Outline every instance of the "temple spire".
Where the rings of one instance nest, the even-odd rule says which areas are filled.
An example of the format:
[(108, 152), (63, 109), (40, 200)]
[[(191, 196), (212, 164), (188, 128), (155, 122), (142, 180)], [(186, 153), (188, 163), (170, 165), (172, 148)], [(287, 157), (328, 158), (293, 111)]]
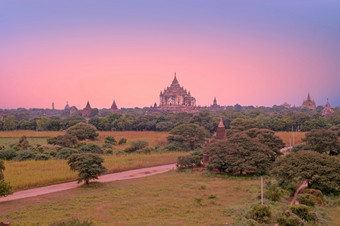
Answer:
[(308, 93), (307, 100), (311, 100), (310, 93)]
[(223, 123), (222, 117), (220, 117), (220, 121), (218, 127), (222, 127), (225, 128), (224, 124)]
[(87, 101), (87, 104), (85, 108), (91, 108), (89, 101)]

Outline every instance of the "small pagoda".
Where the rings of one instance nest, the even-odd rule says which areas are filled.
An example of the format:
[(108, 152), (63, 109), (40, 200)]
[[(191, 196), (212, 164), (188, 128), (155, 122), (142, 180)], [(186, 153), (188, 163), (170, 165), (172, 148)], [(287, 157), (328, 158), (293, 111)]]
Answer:
[(86, 106), (82, 111), (82, 117), (90, 117), (91, 111), (92, 109), (90, 105), (89, 101), (87, 101), (87, 105)]

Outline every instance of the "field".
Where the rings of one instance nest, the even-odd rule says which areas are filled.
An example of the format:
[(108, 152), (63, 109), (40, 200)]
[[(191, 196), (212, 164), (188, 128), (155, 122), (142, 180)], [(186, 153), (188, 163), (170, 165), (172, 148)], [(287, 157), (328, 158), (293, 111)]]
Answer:
[[(164, 146), (167, 142), (166, 136), (170, 135), (166, 132), (142, 131), (98, 131), (99, 135), (97, 140), (93, 141), (85, 141), (88, 143), (95, 143), (100, 145), (104, 143), (105, 136), (113, 136), (117, 141), (122, 138), (126, 138), (128, 142), (125, 144), (118, 146), (114, 146), (115, 149), (122, 150), (129, 146), (131, 141), (140, 140), (144, 140), (148, 142), (150, 147), (160, 146)], [(40, 144), (41, 145), (47, 144), (47, 138), (54, 137), (60, 135), (62, 135), (66, 132), (62, 131), (36, 131), (21, 130), (17, 131), (0, 131), (0, 145), (8, 146), (9, 144), (13, 144), (17, 143), (19, 138), (24, 135), (28, 138), (29, 143), (32, 145)]]
[[(143, 178), (99, 184), (95, 183), (88, 187), (83, 186), (75, 189), (41, 196), (1, 203), (0, 208), (0, 220), (5, 221), (8, 215), (11, 225), (48, 225), (53, 222), (64, 221), (74, 218), (91, 220), (96, 225), (223, 225), (227, 222), (232, 224), (238, 215), (250, 209), (251, 205), (259, 202), (258, 197), (260, 193), (260, 177), (240, 177), (214, 176), (208, 173), (177, 172), (173, 171), (166, 173)], [(330, 213), (331, 221), (324, 225), (339, 225), (340, 219), (337, 207), (323, 207), (323, 211)]]
[[(5, 164), (6, 169), (4, 172), (6, 182), (7, 180), (12, 185), (14, 191), (47, 185), (76, 180), (77, 173), (70, 170), (65, 160), (55, 160), (41, 161), (29, 160), (20, 162), (12, 161), (6, 161)], [(175, 163), (178, 156), (188, 154), (183, 152), (169, 152), (167, 153), (139, 154), (134, 154), (118, 156), (104, 156), (105, 160), (104, 165), (108, 170), (108, 173), (118, 172), (131, 169), (134, 169), (166, 164)]]
[[(294, 141), (295, 144), (295, 145), (301, 143), (302, 143), (302, 138), (304, 138), (306, 133), (307, 132), (276, 132), (275, 134), (281, 138), (287, 146), (293, 145), (293, 142)], [(293, 139), (293, 135), (294, 136), (294, 140)]]

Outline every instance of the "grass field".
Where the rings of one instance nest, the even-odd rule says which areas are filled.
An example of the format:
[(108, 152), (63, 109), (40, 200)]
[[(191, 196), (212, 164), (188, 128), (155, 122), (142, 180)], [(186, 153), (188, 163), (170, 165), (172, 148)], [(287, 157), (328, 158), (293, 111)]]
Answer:
[[(97, 140), (93, 141), (87, 140), (86, 143), (95, 143), (101, 145), (104, 143), (105, 137), (112, 136), (118, 141), (122, 138), (126, 138), (128, 142), (126, 144), (114, 146), (115, 149), (122, 150), (129, 146), (131, 141), (140, 140), (144, 140), (148, 142), (150, 147), (163, 146), (167, 143), (167, 139), (166, 139), (169, 134), (166, 132), (142, 131), (98, 131), (99, 135)], [(30, 145), (41, 144), (39, 145), (47, 144), (47, 138), (54, 137), (60, 135), (62, 135), (66, 132), (62, 131), (36, 131), (21, 130), (17, 131), (0, 131), (0, 145), (8, 146), (9, 145), (18, 143), (19, 138), (24, 135), (28, 138)]]
[[(65, 160), (55, 160), (41, 161), (29, 160), (20, 162), (12, 161), (6, 161), (5, 164), (6, 169), (4, 172), (6, 182), (7, 180), (12, 185), (14, 191), (47, 185), (76, 180), (77, 173), (70, 170)], [(166, 164), (175, 163), (178, 156), (189, 154), (182, 152), (168, 152), (166, 153), (140, 154), (135, 154), (116, 156), (104, 156), (105, 160), (104, 165), (108, 170), (108, 173), (118, 172), (126, 170), (134, 169)]]
[[(252, 204), (259, 203), (260, 177), (241, 177), (213, 176), (205, 173), (179, 172), (172, 171), (167, 173), (143, 178), (100, 184), (96, 183), (89, 187), (84, 186), (71, 190), (35, 197), (1, 203), (0, 208), (0, 220), (5, 221), (8, 216), (12, 225), (48, 225), (53, 222), (64, 221), (74, 218), (91, 220), (96, 225), (223, 225), (227, 222), (232, 225), (238, 214), (248, 211)], [(340, 219), (338, 205), (333, 207), (320, 207), (329, 214), (330, 220), (326, 225), (339, 225)], [(340, 197), (337, 197), (338, 202), (340, 202)], [(269, 202), (265, 199), (265, 204)]]
[(307, 132), (276, 132), (275, 134), (281, 138), (287, 146), (293, 145), (293, 135), (294, 137), (294, 141), (295, 145), (301, 143), (302, 143), (302, 138), (304, 138), (306, 133)]

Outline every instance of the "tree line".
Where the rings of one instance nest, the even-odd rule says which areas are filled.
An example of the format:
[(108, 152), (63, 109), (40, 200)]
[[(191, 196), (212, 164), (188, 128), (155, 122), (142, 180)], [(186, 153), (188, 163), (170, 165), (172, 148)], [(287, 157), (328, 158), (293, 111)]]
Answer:
[(86, 122), (93, 125), (100, 131), (169, 131), (180, 124), (193, 123), (203, 127), (211, 133), (215, 133), (220, 117), (222, 117), (226, 129), (239, 130), (244, 130), (254, 128), (267, 129), (275, 131), (289, 131), (294, 130), (305, 131), (309, 131), (313, 129), (329, 129), (336, 125), (340, 124), (340, 111), (337, 111), (329, 117), (323, 117), (320, 113), (306, 110), (291, 110), (287, 109), (278, 111), (272, 110), (269, 111), (264, 108), (252, 108), (245, 111), (238, 111), (234, 109), (228, 109), (215, 112), (204, 110), (197, 114), (185, 113), (158, 113), (146, 114), (132, 111), (122, 114), (112, 114), (102, 117), (97, 116), (87, 119), (77, 115), (62, 117), (55, 116), (34, 118), (32, 119), (24, 118), (17, 115), (9, 115), (0, 120), (0, 131), (13, 130), (23, 130), (54, 131), (65, 130), (74, 125), (80, 122)]

